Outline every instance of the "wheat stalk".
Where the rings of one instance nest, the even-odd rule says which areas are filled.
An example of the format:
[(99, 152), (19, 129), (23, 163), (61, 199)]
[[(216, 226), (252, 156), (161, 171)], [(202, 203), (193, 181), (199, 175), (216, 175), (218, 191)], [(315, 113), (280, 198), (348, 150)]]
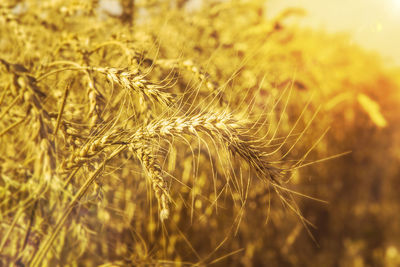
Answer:
[[(238, 154), (256, 170), (261, 175), (268, 178), (272, 183), (279, 183), (279, 176), (283, 175), (287, 171), (270, 164), (263, 151), (255, 147), (254, 141), (247, 141), (241, 134), (247, 127), (244, 125), (231, 114), (222, 112), (220, 113), (201, 112), (192, 116), (182, 116), (156, 120), (147, 125), (136, 130), (129, 138), (129, 142), (137, 142), (142, 139), (178, 136), (185, 134), (193, 135), (197, 136), (200, 133), (205, 133), (214, 138), (220, 138), (233, 154)], [(246, 137), (252, 140), (252, 138)]]
[(152, 155), (149, 146), (141, 142), (136, 143), (132, 143), (130, 146), (131, 151), (136, 154), (137, 157), (140, 161), (152, 184), (152, 187), (155, 193), (155, 195), (160, 207), (160, 220), (163, 221), (168, 218), (170, 212), (168, 207), (169, 203), (169, 199), (167, 183), (164, 177), (163, 178), (162, 170), (160, 166)]

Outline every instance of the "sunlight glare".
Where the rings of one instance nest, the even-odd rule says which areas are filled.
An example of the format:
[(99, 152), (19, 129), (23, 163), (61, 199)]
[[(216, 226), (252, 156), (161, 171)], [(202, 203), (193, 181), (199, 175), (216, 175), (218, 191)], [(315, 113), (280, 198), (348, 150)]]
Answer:
[(400, 0), (392, 0), (393, 5), (396, 9), (400, 9)]

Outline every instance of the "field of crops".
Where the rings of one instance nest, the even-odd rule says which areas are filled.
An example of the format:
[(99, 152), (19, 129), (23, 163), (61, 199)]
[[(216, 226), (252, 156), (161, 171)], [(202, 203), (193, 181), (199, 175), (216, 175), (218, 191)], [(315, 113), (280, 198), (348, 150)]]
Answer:
[(346, 36), (326, 34), (289, 25), (286, 20), (305, 15), (301, 9), (288, 9), (275, 17), (267, 17), (265, 0), (206, 1), (195, 8), (186, 0), (119, 1), (73, 0), (5, 0), (0, 3), (0, 266), (369, 266), (398, 266), (400, 262), (400, 125), (400, 70), (389, 68), (381, 58), (349, 43)]

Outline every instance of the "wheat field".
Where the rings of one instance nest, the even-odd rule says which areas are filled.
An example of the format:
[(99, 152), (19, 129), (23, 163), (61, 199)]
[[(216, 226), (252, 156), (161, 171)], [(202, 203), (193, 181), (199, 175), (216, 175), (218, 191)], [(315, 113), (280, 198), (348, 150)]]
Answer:
[(379, 56), (349, 45), (345, 36), (320, 33), (286, 24), (288, 18), (305, 16), (301, 9), (287, 9), (275, 18), (266, 16), (265, 0), (205, 1), (195, 9), (188, 0), (161, 1), (5, 0), (0, 6), (0, 266), (397, 266), (400, 262), (400, 243), (398, 182), (400, 154), (399, 70), (387, 68)]

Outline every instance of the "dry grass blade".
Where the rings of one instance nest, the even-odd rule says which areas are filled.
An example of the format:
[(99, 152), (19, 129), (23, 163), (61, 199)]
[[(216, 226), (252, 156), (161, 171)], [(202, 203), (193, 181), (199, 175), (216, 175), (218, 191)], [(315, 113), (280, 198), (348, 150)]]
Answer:
[(111, 155), (105, 160), (103, 162), (91, 176), (89, 177), (70, 201), (68, 205), (65, 209), (62, 215), (58, 220), (51, 235), (44, 242), (40, 247), (34, 256), (30, 264), (30, 266), (36, 267), (41, 265), (43, 259), (53, 243), (57, 237), (69, 215), (78, 202), (82, 197), (94, 181), (100, 174), (104, 169), (107, 163), (116, 156), (124, 150), (127, 146), (121, 146), (115, 149)]

